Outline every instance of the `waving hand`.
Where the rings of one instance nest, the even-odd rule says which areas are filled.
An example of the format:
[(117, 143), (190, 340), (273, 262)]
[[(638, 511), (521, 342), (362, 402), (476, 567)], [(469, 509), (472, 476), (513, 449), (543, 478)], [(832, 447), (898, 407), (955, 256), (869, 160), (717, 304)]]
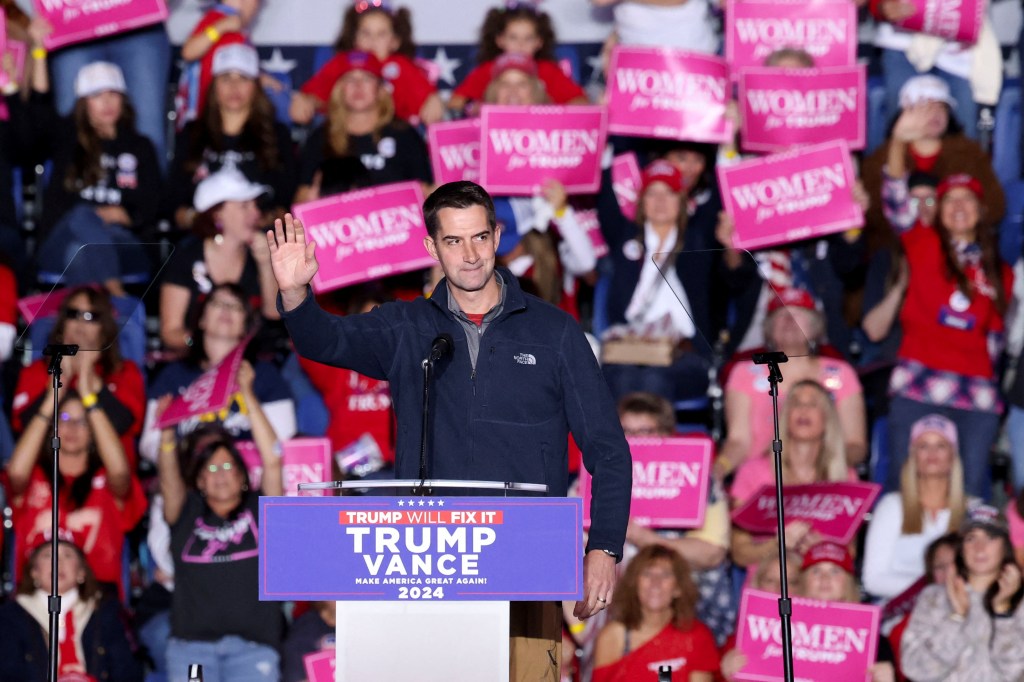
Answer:
[(304, 300), (307, 286), (318, 270), (318, 263), (315, 256), (315, 242), (307, 240), (303, 224), (289, 213), (284, 218), (275, 220), (274, 229), (266, 234), (270, 249), (272, 269), (282, 297), (282, 302), (286, 311), (294, 309)]

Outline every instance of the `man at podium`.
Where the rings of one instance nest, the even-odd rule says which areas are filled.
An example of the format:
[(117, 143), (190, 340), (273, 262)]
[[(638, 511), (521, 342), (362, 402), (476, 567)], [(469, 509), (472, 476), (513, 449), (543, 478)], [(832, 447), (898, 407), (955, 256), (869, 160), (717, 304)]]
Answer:
[[(584, 594), (574, 613), (584, 619), (605, 608), (612, 594), (615, 563), (621, 555), (628, 520), (631, 485), (631, 459), (610, 392), (583, 331), (569, 315), (521, 290), (514, 274), (494, 265), (500, 236), (491, 198), (481, 186), (466, 181), (443, 184), (424, 201), (425, 247), (445, 274), (429, 299), (389, 303), (364, 314), (338, 317), (321, 310), (308, 286), (318, 269), (314, 242), (307, 239), (302, 223), (288, 215), (267, 233), (273, 269), (280, 291), (278, 306), (298, 353), (307, 358), (390, 382), (398, 426), (395, 469), (397, 478), (418, 479), (424, 383), (421, 365), (442, 335), (449, 334), (454, 352), (436, 363), (428, 478), (545, 483), (551, 496), (566, 496), (568, 480), (567, 451), (570, 431), (583, 452), (583, 463), (593, 477), (592, 521), (584, 563)], [(560, 641), (557, 607), (550, 609), (554, 622), (542, 629)]]

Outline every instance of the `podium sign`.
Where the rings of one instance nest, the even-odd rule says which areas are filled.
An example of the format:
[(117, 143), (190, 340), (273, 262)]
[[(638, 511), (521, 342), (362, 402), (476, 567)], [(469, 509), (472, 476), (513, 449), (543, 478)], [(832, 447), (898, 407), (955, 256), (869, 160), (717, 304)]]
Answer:
[(474, 601), (573, 600), (582, 598), (582, 501), (575, 498), (406, 497), (260, 498), (260, 600), (404, 601)]

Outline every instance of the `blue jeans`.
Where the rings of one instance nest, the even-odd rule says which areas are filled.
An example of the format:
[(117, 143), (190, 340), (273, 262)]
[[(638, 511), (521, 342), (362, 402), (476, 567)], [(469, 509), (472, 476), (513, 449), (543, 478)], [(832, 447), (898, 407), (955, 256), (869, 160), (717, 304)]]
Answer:
[(274, 648), (235, 636), (227, 636), (215, 641), (201, 641), (170, 638), (167, 644), (167, 669), (169, 682), (187, 682), (188, 665), (193, 664), (203, 665), (203, 682), (280, 682), (280, 667), (279, 654)]
[(170, 634), (170, 610), (165, 610), (154, 615), (141, 626), (138, 631), (139, 640), (147, 649), (154, 665), (154, 670), (147, 674), (146, 682), (168, 682), (166, 659), (166, 652)]
[(936, 406), (896, 396), (891, 399), (889, 413), (889, 468), (885, 488), (886, 492), (899, 490), (900, 473), (909, 451), (911, 427), (915, 421), (929, 414), (940, 414), (950, 419), (957, 426), (960, 456), (964, 471), (964, 482), (966, 493), (988, 501), (991, 497), (991, 482), (990, 450), (999, 430), (999, 414)]
[[(883, 49), (881, 57), (886, 89), (886, 114), (890, 122), (899, 108), (899, 91), (903, 84), (913, 76), (921, 75), (909, 61), (904, 52), (897, 50)], [(969, 81), (950, 74), (933, 67), (928, 73), (940, 77), (949, 85), (951, 93), (957, 104), (952, 113), (963, 126), (965, 134), (972, 139), (977, 139), (977, 129), (978, 107), (974, 100)]]
[(1010, 450), (1012, 459), (1013, 475), (1013, 490), (1018, 491), (1024, 488), (1024, 409), (1016, 406), (1011, 406), (1009, 412), (1006, 425), (1010, 443)]
[(136, 279), (144, 279), (149, 270), (148, 256), (135, 235), (123, 226), (106, 224), (97, 214), (94, 207), (86, 204), (79, 204), (67, 212), (57, 223), (38, 251), (37, 262), (41, 276), (64, 273), (60, 282), (67, 286), (103, 282), (131, 275)]
[(50, 62), (56, 108), (61, 115), (69, 115), (75, 103), (74, 81), (78, 72), (83, 66), (96, 61), (107, 61), (117, 64), (123, 72), (130, 99), (137, 115), (136, 129), (153, 142), (162, 168), (167, 164), (167, 105), (171, 60), (171, 48), (164, 24), (160, 23), (152, 26), (102, 39), (73, 45), (57, 50), (51, 55)]
[(707, 396), (708, 380), (708, 361), (697, 353), (685, 352), (669, 367), (637, 365), (605, 364), (602, 368), (614, 400), (618, 400), (628, 393), (638, 391), (649, 392), (663, 397), (673, 403)]

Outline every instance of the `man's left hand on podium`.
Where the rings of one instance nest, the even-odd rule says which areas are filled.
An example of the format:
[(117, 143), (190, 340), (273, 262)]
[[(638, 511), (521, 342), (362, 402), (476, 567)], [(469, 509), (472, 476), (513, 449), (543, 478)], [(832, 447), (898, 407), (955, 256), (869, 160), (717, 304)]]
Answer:
[(607, 608), (610, 603), (615, 579), (615, 557), (600, 550), (591, 550), (586, 554), (584, 562), (584, 588), (583, 599), (577, 602), (573, 614), (580, 619), (586, 619)]

